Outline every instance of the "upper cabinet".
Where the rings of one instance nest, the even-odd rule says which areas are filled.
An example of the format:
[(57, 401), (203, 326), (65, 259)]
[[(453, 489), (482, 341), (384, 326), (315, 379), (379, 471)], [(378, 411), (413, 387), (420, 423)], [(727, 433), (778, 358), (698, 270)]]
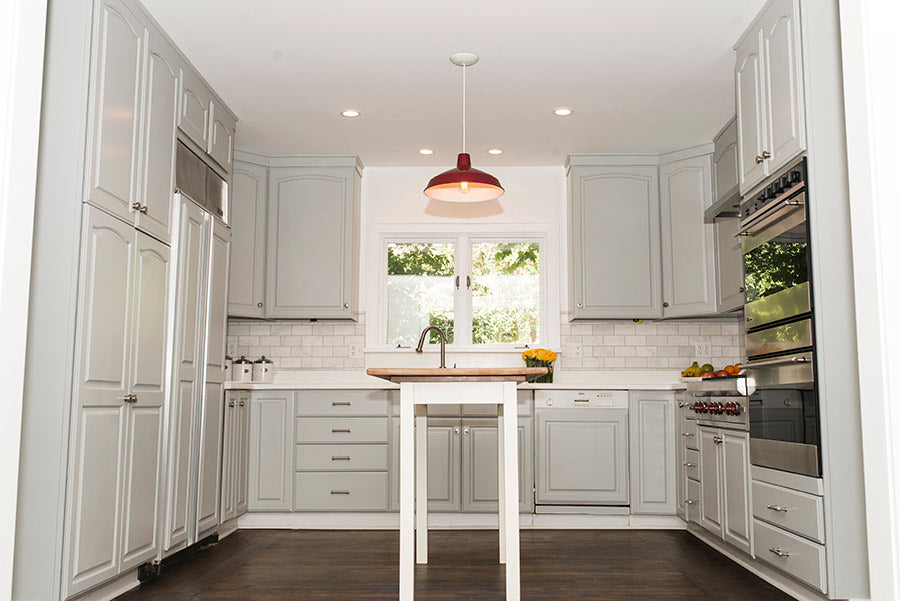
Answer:
[(736, 45), (735, 85), (738, 134), (740, 190), (743, 195), (770, 174), (776, 172), (806, 148), (799, 15), (799, 0), (774, 0), (758, 18)]
[(268, 182), (268, 217), (266, 267), (266, 316), (277, 318), (352, 318), (357, 308), (359, 256), (359, 213), (361, 173), (353, 156), (351, 165), (326, 167), (316, 166), (270, 167)]
[(660, 180), (663, 280), (663, 316), (667, 318), (714, 314), (716, 310), (716, 284), (715, 233), (713, 228), (703, 222), (705, 209), (712, 204), (712, 163), (710, 154), (703, 154), (666, 163), (660, 166)]
[(211, 122), (212, 100), (212, 93), (198, 76), (190, 71), (184, 71), (181, 80), (181, 108), (177, 125), (186, 136), (204, 150), (208, 149), (209, 135)]
[(738, 234), (739, 226), (739, 217), (719, 219), (714, 226), (716, 234), (717, 301), (718, 313), (726, 313), (741, 308), (745, 304), (743, 257), (740, 238)]
[(214, 102), (212, 109), (212, 119), (211, 119), (207, 152), (217, 163), (230, 172), (233, 167), (233, 147), (236, 122), (233, 117)]
[[(739, 201), (739, 180), (737, 123), (736, 118), (732, 118), (720, 132), (713, 141), (714, 147), (713, 159), (714, 167), (715, 193), (715, 203), (737, 198), (736, 202)], [(737, 209), (737, 206), (728, 208)]]
[(622, 318), (662, 318), (658, 170), (655, 156), (652, 164), (636, 165), (589, 164), (607, 160), (611, 157), (571, 156), (568, 161), (569, 213), (568, 220), (570, 304), (573, 319)]
[(266, 214), (267, 168), (253, 163), (236, 161), (232, 177), (232, 233), (230, 279), (234, 284), (229, 287), (228, 314), (237, 317), (264, 317), (266, 226)]

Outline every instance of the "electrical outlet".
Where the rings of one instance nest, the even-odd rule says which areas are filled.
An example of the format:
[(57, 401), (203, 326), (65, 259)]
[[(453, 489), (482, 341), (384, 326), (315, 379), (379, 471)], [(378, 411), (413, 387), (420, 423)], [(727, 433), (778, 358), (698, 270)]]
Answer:
[(695, 343), (695, 358), (711, 358), (711, 344), (712, 343), (708, 342)]
[(583, 345), (580, 343), (572, 343), (565, 346), (565, 356), (572, 358), (583, 358)]
[(238, 344), (236, 340), (232, 340), (227, 343), (227, 355), (233, 358), (236, 358), (238, 348)]
[(363, 352), (361, 344), (357, 343), (353, 343), (349, 345), (349, 358), (361, 358)]

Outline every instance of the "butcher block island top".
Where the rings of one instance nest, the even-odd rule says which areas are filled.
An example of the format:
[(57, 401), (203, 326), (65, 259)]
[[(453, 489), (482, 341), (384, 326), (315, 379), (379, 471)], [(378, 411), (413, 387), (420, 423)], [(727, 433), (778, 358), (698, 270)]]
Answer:
[(540, 377), (548, 373), (548, 369), (544, 367), (504, 367), (500, 368), (368, 368), (366, 374), (377, 377), (397, 383), (404, 382), (498, 382), (496, 381), (523, 383)]

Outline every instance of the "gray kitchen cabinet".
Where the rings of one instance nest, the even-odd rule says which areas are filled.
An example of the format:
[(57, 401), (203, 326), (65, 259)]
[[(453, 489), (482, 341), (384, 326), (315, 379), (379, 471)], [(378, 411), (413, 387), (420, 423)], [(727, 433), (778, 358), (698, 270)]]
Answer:
[(203, 151), (207, 151), (209, 147), (209, 139), (212, 105), (212, 93), (199, 76), (190, 69), (183, 69), (180, 84), (181, 99), (178, 126), (181, 131)]
[(595, 164), (609, 157), (572, 156), (567, 160), (570, 311), (573, 319), (622, 318), (662, 318), (659, 183), (655, 156), (651, 164), (635, 165)]
[(752, 513), (750, 503), (749, 435), (745, 432), (718, 429), (699, 425), (699, 455), (701, 486), (701, 526), (727, 542), (747, 553), (751, 552)]
[(628, 411), (624, 409), (536, 409), (536, 503), (554, 505), (629, 505)]
[(294, 420), (294, 393), (289, 391), (254, 391), (251, 395), (249, 454), (249, 486), (248, 511), (290, 511), (292, 504), (292, 456)]
[(170, 259), (168, 247), (97, 209), (89, 208), (84, 212), (82, 233), (81, 280), (87, 284), (80, 289), (76, 371), (66, 516), (66, 570), (64, 580), (65, 595), (70, 597), (156, 556), (157, 551), (159, 482), (161, 455), (162, 417), (166, 381), (168, 294)]
[[(427, 427), (428, 499), (428, 510), (438, 512), (452, 512), (461, 510), (461, 460), (461, 425), (459, 419), (429, 418)], [(397, 492), (399, 496), (399, 464), (395, 470), (397, 485)], [(397, 424), (399, 436), (399, 419)]]
[(685, 461), (686, 449), (681, 432), (681, 427), (685, 411), (685, 399), (683, 391), (676, 394), (674, 434), (676, 439), (675, 470), (676, 498), (676, 514), (683, 519), (687, 520), (687, 510), (688, 506), (687, 497), (687, 486), (685, 470)]
[[(495, 513), (498, 509), (498, 431), (496, 419), (483, 419), (471, 418), (462, 420), (462, 486), (461, 503), (462, 511)], [(532, 513), (534, 505), (533, 483), (533, 419), (518, 419), (519, 512)]]
[(799, 20), (799, 0), (775, 0), (767, 5), (737, 44), (735, 78), (739, 146), (740, 190), (743, 195), (767, 176), (776, 172), (806, 149), (803, 77), (801, 54), (801, 34)]
[(236, 474), (234, 478), (235, 510), (237, 518), (248, 511), (249, 487), (249, 450), (250, 428), (250, 395), (248, 391), (241, 391), (237, 399), (238, 405), (236, 412), (237, 418), (235, 422), (235, 435), (237, 454), (234, 467)]
[(660, 165), (661, 219), (663, 271), (663, 316), (667, 318), (714, 314), (716, 310), (716, 268), (714, 230), (703, 222), (705, 211), (712, 203), (712, 170), (711, 155), (703, 154)]
[(674, 393), (664, 392), (635, 391), (630, 394), (629, 419), (631, 506), (631, 514), (647, 514), (668, 515), (676, 513), (676, 507), (682, 502), (676, 498), (676, 444), (682, 446), (675, 436), (675, 408)]
[(145, 51), (146, 27), (122, 0), (104, 0), (96, 3), (94, 13), (94, 29), (97, 33), (93, 35), (90, 116), (85, 184), (85, 200), (129, 222), (134, 221), (133, 206), (138, 203), (141, 108), (141, 97), (143, 86), (143, 59)]
[[(739, 183), (738, 146), (737, 123), (736, 117), (728, 122), (713, 140), (714, 146), (713, 162), (714, 166), (715, 196), (715, 203), (731, 200), (736, 204), (740, 202)], [(735, 210), (739, 207), (729, 205), (726, 209)]]
[(265, 316), (273, 318), (352, 318), (357, 310), (359, 259), (359, 232), (360, 174), (355, 157), (342, 166), (319, 167), (303, 166), (269, 168), (266, 269), (266, 297)]
[(236, 121), (226, 109), (215, 101), (212, 102), (210, 128), (208, 136), (207, 153), (222, 167), (228, 172), (232, 172), (233, 164), (233, 156)]
[(737, 234), (740, 222), (739, 218), (725, 218), (717, 220), (714, 226), (716, 238), (716, 268), (717, 276), (716, 281), (717, 307), (719, 313), (725, 313), (742, 308), (745, 302), (744, 273), (743, 257), (740, 239)]
[(247, 511), (247, 492), (249, 456), (249, 426), (250, 396), (248, 391), (226, 391), (223, 409), (223, 434), (222, 451), (220, 523), (236, 518)]
[(168, 243), (172, 241), (175, 205), (173, 198), (176, 121), (178, 113), (179, 83), (181, 61), (176, 51), (155, 28), (149, 28), (143, 108), (141, 154), (141, 184), (139, 190), (139, 207), (134, 212), (137, 227)]
[(230, 278), (228, 314), (235, 317), (264, 317), (266, 229), (266, 209), (267, 171), (266, 167), (247, 162), (235, 161), (232, 177), (232, 204), (231, 213), (232, 235)]

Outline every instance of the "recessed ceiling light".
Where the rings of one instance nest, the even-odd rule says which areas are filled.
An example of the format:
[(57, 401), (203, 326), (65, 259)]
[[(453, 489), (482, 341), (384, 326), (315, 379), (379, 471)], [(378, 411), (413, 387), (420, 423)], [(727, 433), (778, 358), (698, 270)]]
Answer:
[(429, 148), (421, 148), (418, 152), (423, 155), (430, 155), (434, 154), (434, 150)]
[(553, 111), (555, 115), (560, 116), (567, 116), (571, 115), (573, 112), (572, 108), (566, 107), (561, 107), (557, 108)]
[(499, 155), (503, 153), (503, 150), (498, 148), (492, 148), (487, 151), (487, 152), (492, 155)]
[(358, 110), (352, 109), (348, 109), (341, 112), (342, 116), (350, 118), (354, 118), (360, 116), (360, 112)]

